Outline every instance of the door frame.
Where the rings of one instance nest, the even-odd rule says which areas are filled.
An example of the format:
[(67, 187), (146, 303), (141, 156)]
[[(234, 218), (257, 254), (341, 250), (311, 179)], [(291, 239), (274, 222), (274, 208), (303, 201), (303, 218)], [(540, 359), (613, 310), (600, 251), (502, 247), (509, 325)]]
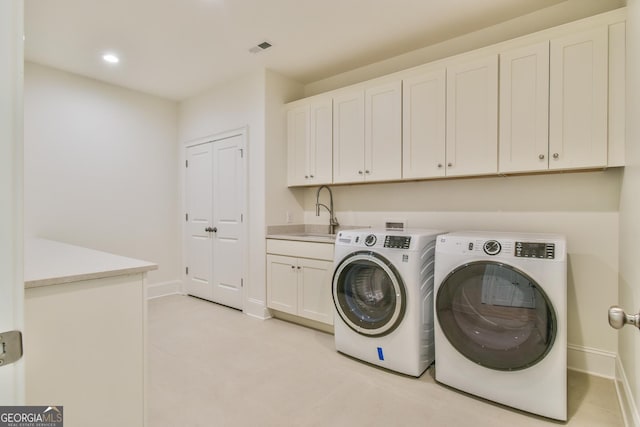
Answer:
[[(0, 55), (7, 60), (8, 68), (0, 72), (0, 91), (2, 98), (0, 108), (1, 136), (0, 141), (0, 198), (8, 203), (0, 206), (0, 255), (0, 333), (10, 330), (24, 331), (24, 292), (23, 269), (24, 248), (23, 223), (23, 175), (24, 165), (23, 144), (24, 137), (23, 126), (24, 44), (23, 40), (24, 24), (24, 5), (22, 0), (9, 0), (0, 4), (0, 33)], [(17, 361), (0, 368), (0, 402), (5, 405), (22, 405), (25, 401), (25, 362), (23, 357)]]
[(249, 167), (248, 130), (248, 126), (234, 129), (190, 140), (183, 143), (180, 152), (180, 187), (182, 195), (181, 199), (180, 224), (182, 248), (181, 273), (181, 282), (179, 291), (181, 295), (186, 295), (185, 285), (187, 278), (186, 270), (187, 264), (187, 230), (185, 216), (187, 207), (186, 176), (186, 169), (185, 164), (187, 157), (187, 150), (192, 147), (206, 143), (210, 143), (214, 144), (219, 141), (238, 136), (242, 137), (242, 143), (244, 163), (244, 169), (243, 186), (244, 196), (242, 200), (242, 207), (244, 218), (242, 224), (242, 234), (244, 241), (242, 264), (242, 276), (244, 280), (242, 290), (242, 310), (244, 313), (247, 303), (247, 298), (249, 255), (248, 239), (249, 213), (248, 193), (249, 183)]

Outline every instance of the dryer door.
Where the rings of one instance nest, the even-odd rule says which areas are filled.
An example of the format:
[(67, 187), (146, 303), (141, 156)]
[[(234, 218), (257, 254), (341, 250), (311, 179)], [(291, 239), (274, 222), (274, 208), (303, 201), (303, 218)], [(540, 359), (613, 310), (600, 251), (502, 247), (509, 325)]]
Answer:
[(451, 344), (463, 355), (473, 362), (491, 369), (508, 371), (525, 369), (537, 363), (545, 357), (552, 347), (557, 333), (557, 321), (554, 308), (542, 288), (528, 275), (509, 265), (488, 261), (478, 261), (460, 266), (449, 274), (439, 287), (436, 299), (436, 313), (441, 330)]
[(373, 337), (387, 335), (397, 328), (401, 322), (406, 308), (406, 295), (405, 286), (398, 272), (388, 260), (379, 254), (368, 251), (359, 251), (352, 254), (341, 261), (336, 268), (333, 278), (333, 300), (340, 318), (352, 329), (360, 334)]

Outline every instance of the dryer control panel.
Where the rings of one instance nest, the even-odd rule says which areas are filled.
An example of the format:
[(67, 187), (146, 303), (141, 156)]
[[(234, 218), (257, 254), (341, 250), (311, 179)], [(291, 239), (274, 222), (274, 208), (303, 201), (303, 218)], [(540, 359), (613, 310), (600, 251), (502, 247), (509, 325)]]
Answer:
[(541, 243), (523, 242), (515, 241), (515, 256), (518, 257), (532, 258), (553, 259), (555, 258), (555, 244), (551, 243)]
[(387, 235), (385, 237), (384, 246), (385, 248), (404, 249), (409, 249), (411, 240), (411, 236), (397, 236)]

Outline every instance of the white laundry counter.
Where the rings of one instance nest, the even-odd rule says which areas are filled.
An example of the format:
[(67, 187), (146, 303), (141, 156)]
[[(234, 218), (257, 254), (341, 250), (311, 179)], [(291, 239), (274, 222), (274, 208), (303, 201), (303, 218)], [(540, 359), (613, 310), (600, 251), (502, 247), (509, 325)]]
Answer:
[(25, 241), (25, 309), (24, 354), (26, 366), (26, 403), (32, 405), (63, 406), (65, 427), (95, 426), (127, 426), (142, 427), (146, 425), (146, 295), (145, 284), (147, 271), (157, 269), (157, 264), (48, 240), (34, 239)]

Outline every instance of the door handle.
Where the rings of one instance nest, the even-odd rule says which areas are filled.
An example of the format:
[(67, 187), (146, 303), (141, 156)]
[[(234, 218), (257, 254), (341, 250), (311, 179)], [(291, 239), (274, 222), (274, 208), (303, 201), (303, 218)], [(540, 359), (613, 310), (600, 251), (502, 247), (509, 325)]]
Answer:
[(640, 329), (640, 313), (632, 315), (626, 314), (622, 308), (618, 306), (610, 306), (608, 313), (608, 317), (610, 326), (616, 329), (620, 329), (627, 324), (632, 325)]
[(18, 360), (22, 357), (23, 353), (22, 335), (20, 331), (8, 331), (6, 332), (0, 333), (0, 366), (11, 364)]
[(217, 227), (212, 227), (214, 228), (208, 227), (204, 229), (206, 230), (204, 231), (209, 232), (215, 232), (213, 233), (217, 232)]

